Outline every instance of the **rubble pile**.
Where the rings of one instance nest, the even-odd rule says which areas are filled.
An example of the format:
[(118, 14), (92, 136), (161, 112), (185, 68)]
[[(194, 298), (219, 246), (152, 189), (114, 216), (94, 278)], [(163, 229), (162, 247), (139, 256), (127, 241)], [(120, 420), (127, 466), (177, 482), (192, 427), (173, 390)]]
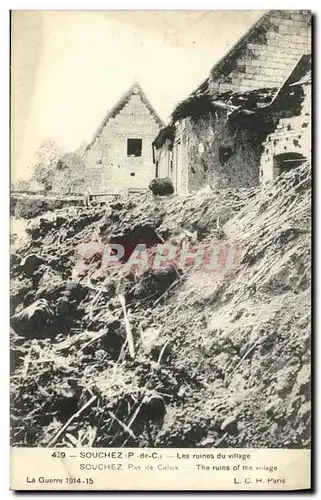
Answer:
[[(176, 196), (156, 197), (149, 193), (118, 200), (108, 206), (64, 208), (40, 215), (27, 223), (27, 237), (15, 240), (12, 246), (11, 265), (12, 278), (11, 295), (12, 317), (11, 344), (12, 446), (73, 446), (272, 447), (308, 447), (310, 432), (310, 165), (305, 164), (261, 188), (214, 191), (208, 187), (183, 199)], [(193, 240), (211, 246), (237, 243), (241, 253), (237, 265), (212, 271), (182, 268), (175, 262), (168, 268), (132, 270), (124, 265), (137, 244), (144, 243), (152, 256), (158, 243)], [(122, 265), (106, 268), (103, 264), (104, 247), (109, 243), (119, 243), (126, 248)]]

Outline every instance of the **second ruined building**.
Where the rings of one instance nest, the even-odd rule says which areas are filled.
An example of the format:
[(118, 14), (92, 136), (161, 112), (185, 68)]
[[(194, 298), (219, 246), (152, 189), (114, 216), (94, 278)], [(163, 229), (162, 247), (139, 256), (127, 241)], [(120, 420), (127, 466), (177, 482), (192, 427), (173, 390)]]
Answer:
[(153, 142), (156, 176), (172, 178), (176, 193), (184, 194), (199, 189), (209, 183), (213, 188), (248, 187), (270, 181), (282, 172), (300, 164), (311, 156), (311, 12), (297, 11), (271, 11), (264, 15), (211, 70), (207, 79), (185, 100), (177, 105), (172, 114), (171, 122), (163, 128)]

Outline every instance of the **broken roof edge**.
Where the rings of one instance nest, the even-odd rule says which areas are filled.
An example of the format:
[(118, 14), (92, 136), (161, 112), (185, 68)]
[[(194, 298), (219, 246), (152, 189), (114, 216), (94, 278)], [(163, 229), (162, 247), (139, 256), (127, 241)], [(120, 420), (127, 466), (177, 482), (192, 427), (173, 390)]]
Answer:
[(256, 28), (270, 16), (273, 11), (269, 10), (262, 15), (237, 41), (217, 62), (209, 71), (209, 76), (205, 78), (199, 86), (193, 91), (183, 100), (177, 103), (175, 107), (171, 116), (174, 114), (176, 109), (187, 100), (197, 95), (197, 93), (201, 91), (204, 86), (208, 86), (209, 82), (212, 78), (213, 71), (219, 71), (224, 63), (238, 50), (243, 43), (247, 41), (248, 37), (253, 33)]
[[(286, 89), (295, 86), (311, 85), (311, 70), (307, 70), (306, 74), (298, 81), (291, 83), (294, 74), (306, 57), (311, 55), (303, 55), (295, 64), (283, 82), (279, 87), (264, 87), (257, 89), (249, 90), (237, 93), (232, 92), (232, 91), (219, 93), (212, 97), (208, 96), (208, 112), (214, 111), (217, 108), (224, 109), (230, 112), (230, 116), (239, 113), (243, 113), (249, 115), (259, 114), (265, 112), (272, 107), (274, 103), (278, 100), (282, 92)], [(163, 145), (167, 136), (164, 132), (169, 129), (175, 130), (176, 123), (186, 118), (193, 118), (193, 115), (187, 114), (180, 116), (175, 116), (174, 112), (178, 107), (191, 99), (195, 102), (202, 97), (195, 94), (192, 94), (184, 101), (178, 104), (172, 114), (172, 118), (168, 125), (161, 130), (155, 139), (152, 144), (158, 149)], [(249, 96), (265, 94), (269, 91), (274, 94), (269, 102), (265, 103), (256, 102), (256, 107), (246, 107), (241, 104), (236, 105), (219, 99), (231, 95), (237, 97), (250, 95)]]
[(300, 79), (300, 80), (290, 84), (291, 88), (293, 86), (307, 85), (311, 85), (312, 83), (312, 75), (310, 70), (309, 73), (305, 76)]
[[(210, 69), (210, 74), (209, 79), (213, 80), (212, 76), (216, 72), (220, 71), (225, 63), (236, 54), (241, 47), (246, 43), (252, 34), (254, 34), (255, 30), (259, 27), (273, 15), (273, 13), (280, 12), (285, 12), (289, 9), (273, 9), (265, 12), (238, 40), (223, 57), (222, 56), (216, 64)], [(311, 18), (312, 14), (311, 10), (307, 9), (295, 9), (299, 12), (304, 12), (309, 13)]]
[[(188, 96), (185, 100), (180, 102), (175, 108), (172, 114), (172, 118), (174, 122), (187, 117), (195, 117), (201, 113), (198, 111), (194, 116), (192, 110), (197, 108), (199, 102), (203, 107), (207, 105), (206, 111), (210, 112), (212, 108), (224, 108), (233, 111), (240, 110), (249, 113), (270, 107), (275, 100), (279, 97), (279, 95), (284, 88), (293, 85), (308, 85), (311, 81), (311, 54), (302, 54), (292, 66), (282, 84), (278, 87), (265, 87), (237, 92), (232, 91), (218, 92), (212, 96), (206, 91), (202, 94), (197, 92)], [(243, 96), (262, 96), (269, 92), (271, 93), (270, 100), (266, 102), (255, 102), (255, 106), (251, 105), (248, 99), (248, 107), (243, 106), (243, 103), (237, 104), (231, 102), (227, 102), (227, 97), (232, 96), (235, 98)], [(298, 73), (302, 78), (293, 84), (293, 79)]]
[(209, 81), (209, 77), (207, 77), (207, 78), (203, 80), (201, 84), (192, 92), (184, 99), (178, 102), (175, 106), (170, 116), (172, 121), (175, 121), (175, 115), (178, 109), (188, 101), (193, 100), (191, 99), (197, 98), (197, 94), (201, 92), (203, 88), (207, 90)]
[(275, 12), (275, 10), (269, 10), (262, 15), (236, 42), (227, 52), (227, 53), (220, 58), (212, 67), (209, 72), (209, 79), (213, 79), (212, 78), (213, 73), (221, 70), (223, 65), (231, 58), (235, 55), (242, 46), (260, 25), (271, 16), (272, 12)]
[(152, 144), (156, 149), (160, 149), (163, 145), (166, 140), (166, 139), (173, 140), (175, 135), (175, 125), (173, 122), (169, 122), (169, 124), (162, 128), (152, 143)]
[[(268, 20), (278, 9), (275, 9), (267, 11), (254, 23), (250, 27), (224, 55), (214, 64), (209, 71), (209, 76), (192, 92), (183, 100), (178, 103), (175, 107), (173, 111), (172, 116), (176, 113), (175, 112), (184, 102), (193, 98), (197, 95), (198, 92), (201, 92), (204, 85), (208, 85), (209, 82), (215, 80), (215, 74), (222, 70), (225, 63), (229, 61), (229, 59), (233, 58), (248, 40), (258, 27), (264, 24), (264, 22)], [(311, 11), (306, 9), (303, 11), (311, 13)]]
[(85, 152), (89, 150), (93, 145), (97, 138), (99, 137), (107, 123), (112, 118), (125, 106), (133, 92), (134, 88), (138, 88), (138, 93), (141, 97), (143, 102), (146, 106), (160, 128), (164, 127), (165, 124), (156, 111), (152, 105), (138, 82), (134, 82), (126, 92), (124, 92), (120, 98), (112, 108), (108, 111), (95, 133), (92, 140), (88, 144), (85, 150)]

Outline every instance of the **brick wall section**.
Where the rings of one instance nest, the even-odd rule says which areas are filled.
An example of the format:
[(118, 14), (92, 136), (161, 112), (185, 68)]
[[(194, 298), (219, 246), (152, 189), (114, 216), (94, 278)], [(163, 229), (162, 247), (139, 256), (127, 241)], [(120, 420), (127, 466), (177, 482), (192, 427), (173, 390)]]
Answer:
[(261, 182), (265, 183), (273, 180), (273, 174), (274, 156), (286, 153), (299, 153), (307, 158), (311, 158), (311, 85), (304, 85), (304, 99), (302, 105), (300, 116), (284, 116), (275, 118), (275, 130), (268, 135), (263, 145), (264, 150), (260, 162), (261, 167), (260, 172)]
[[(86, 173), (87, 183), (94, 193), (125, 191), (129, 188), (147, 188), (149, 183), (155, 176), (155, 169), (152, 156), (152, 143), (161, 128), (139, 95), (132, 94), (128, 101), (115, 117), (110, 118), (100, 134), (83, 157), (87, 166)], [(142, 157), (127, 157), (127, 138), (142, 138)], [(136, 174), (131, 177), (131, 173)]]
[(240, 43), (236, 51), (226, 57), (218, 66), (214, 66), (211, 72), (210, 85), (211, 92), (218, 92), (235, 91), (240, 92), (262, 88), (280, 87), (295, 66), (302, 55), (311, 52), (311, 15), (309, 11), (270, 11), (267, 15), (263, 16), (259, 22)]

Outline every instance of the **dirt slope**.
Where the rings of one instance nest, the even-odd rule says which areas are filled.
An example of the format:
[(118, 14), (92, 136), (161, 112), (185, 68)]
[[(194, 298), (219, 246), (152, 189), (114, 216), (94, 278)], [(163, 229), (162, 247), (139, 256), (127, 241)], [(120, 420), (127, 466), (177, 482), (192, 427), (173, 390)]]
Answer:
[[(247, 190), (202, 191), (183, 200), (175, 196), (157, 200), (148, 194), (115, 202), (110, 207), (93, 209), (73, 208), (59, 210), (31, 221), (28, 228), (28, 237), (15, 241), (12, 253), (12, 443), (17, 446), (113, 446), (308, 447), (310, 440), (310, 165), (304, 165), (263, 188)], [(228, 269), (222, 264), (219, 270), (210, 272), (174, 267), (133, 273), (126, 271), (126, 265), (104, 271), (96, 254), (77, 274), (76, 248), (89, 240), (104, 244), (111, 241), (123, 244), (131, 251), (137, 243), (144, 242), (152, 250), (157, 243), (179, 237), (183, 229), (197, 233), (198, 242), (217, 248), (238, 242), (239, 258), (234, 268)], [(134, 341), (134, 359), (130, 355), (126, 339), (126, 325), (119, 294), (125, 297), (127, 314)], [(78, 410), (82, 410), (61, 433), (61, 428)]]

